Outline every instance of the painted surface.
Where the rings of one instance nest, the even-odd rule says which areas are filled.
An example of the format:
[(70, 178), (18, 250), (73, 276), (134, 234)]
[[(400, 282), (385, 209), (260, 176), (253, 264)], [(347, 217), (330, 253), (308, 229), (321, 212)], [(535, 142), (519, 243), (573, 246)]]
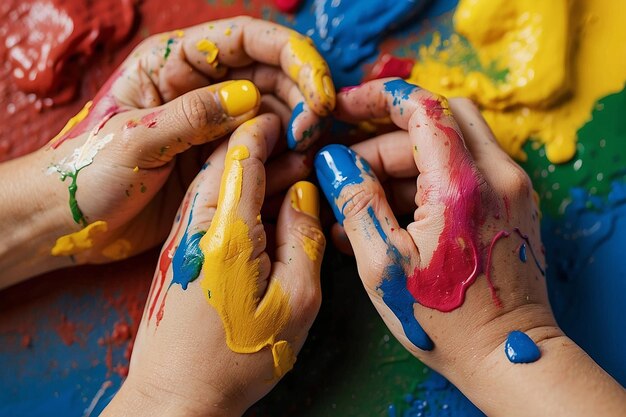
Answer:
[(509, 333), (505, 342), (504, 350), (507, 357), (510, 362), (517, 364), (531, 363), (536, 361), (540, 358), (541, 353), (538, 347), (530, 337), (526, 333), (516, 330)]
[(217, 208), (208, 231), (201, 239), (199, 245), (204, 256), (203, 275), (201, 285), (208, 303), (216, 310), (221, 317), (226, 335), (226, 343), (231, 350), (238, 353), (255, 353), (267, 347), (271, 349), (274, 361), (274, 374), (279, 377), (291, 370), (296, 358), (288, 342), (279, 340), (277, 336), (288, 322), (291, 312), (288, 295), (284, 292), (277, 280), (270, 280), (261, 302), (258, 298), (260, 266), (258, 258), (252, 258), (254, 245), (249, 235), (249, 228), (239, 213), (243, 180), (243, 166), (241, 161), (249, 158), (249, 149), (241, 144), (228, 150), (225, 161)]
[[(72, 269), (46, 275), (0, 293), (0, 416), (50, 416), (50, 409), (63, 416), (97, 415), (120, 385), (158, 258), (157, 250), (138, 257), (110, 265)], [(577, 131), (576, 155), (569, 163), (556, 165), (547, 160), (542, 143), (533, 140), (520, 147), (528, 157), (524, 165), (541, 197), (542, 229), (549, 267), (546, 271), (552, 305), (561, 327), (621, 383), (626, 385), (626, 365), (622, 358), (626, 345), (622, 308), (626, 291), (626, 262), (620, 262), (626, 242), (626, 210), (624, 137), (626, 97), (622, 84), (610, 93), (589, 92), (595, 97)], [(326, 251), (322, 285), (324, 296), (323, 307), (293, 370), (271, 393), (248, 413), (252, 416), (384, 416), (437, 416), (466, 417), (482, 415), (458, 390), (414, 359), (391, 337), (363, 290), (353, 264), (330, 247)], [(148, 35), (243, 13), (276, 20), (308, 33), (319, 44), (316, 22), (333, 3), (305, 1), (294, 15), (278, 15), (270, 1), (234, 0), (190, 0), (182, 6), (174, 1), (146, 0), (135, 6), (138, 28), (113, 50), (91, 56), (74, 99), (61, 105), (60, 99), (23, 92), (11, 79), (10, 66), (0, 66), (0, 161), (12, 158), (43, 146), (62, 129), (63, 125), (92, 99), (132, 47)], [(378, 35), (365, 39), (373, 52), (352, 68), (344, 71), (325, 50), (337, 86), (355, 85), (370, 74), (372, 67), (384, 54), (415, 60), (421, 47), (431, 45), (434, 30), (445, 40), (451, 36), (453, 0), (438, 0), (382, 40)], [(597, 40), (609, 26), (591, 17), (584, 26), (584, 59), (575, 56), (570, 65), (588, 64), (584, 76), (597, 69), (590, 64), (604, 62), (599, 80), (607, 80), (619, 71), (620, 48), (594, 47), (612, 43)], [(0, 3), (0, 30), (7, 28), (8, 12), (16, 1), (4, 1)], [(569, 88), (586, 95), (588, 84), (577, 83)], [(600, 7), (608, 2), (582, 1), (584, 6)], [(2, 41), (0, 56), (7, 62), (7, 48)], [(169, 268), (172, 252), (160, 259)], [(105, 1), (112, 6), (111, 11), (119, 14), (119, 4)], [(347, 46), (350, 36), (334, 36)], [(350, 29), (350, 25), (338, 25), (331, 30)], [(621, 23), (612, 28), (616, 40)], [(617, 19), (625, 13), (611, 13)], [(64, 4), (81, 4), (76, 0)]]

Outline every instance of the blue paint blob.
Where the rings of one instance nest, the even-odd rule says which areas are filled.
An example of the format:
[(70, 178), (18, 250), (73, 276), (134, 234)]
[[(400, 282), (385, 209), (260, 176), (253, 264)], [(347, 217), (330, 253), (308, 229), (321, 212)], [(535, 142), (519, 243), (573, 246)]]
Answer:
[(526, 333), (516, 330), (509, 333), (505, 343), (505, 353), (510, 362), (515, 363), (531, 363), (537, 361), (541, 355), (539, 348), (535, 343)]
[(197, 194), (194, 199), (186, 228), (184, 234), (172, 260), (173, 276), (170, 287), (175, 284), (181, 285), (182, 289), (186, 290), (189, 283), (195, 280), (199, 276), (204, 260), (204, 255), (199, 246), (199, 242), (206, 232), (201, 231), (189, 236), (189, 229), (193, 216), (193, 212)]
[[(320, 186), (330, 205), (338, 222), (343, 225), (344, 217), (343, 213), (344, 203), (341, 208), (337, 206), (337, 201), (344, 187), (348, 185), (359, 184), (363, 182), (363, 173), (367, 174), (371, 173), (371, 169), (365, 160), (361, 158), (352, 150), (342, 145), (334, 144), (324, 147), (316, 156), (314, 162), (316, 172)], [(358, 160), (362, 168), (357, 165)]]
[(522, 262), (526, 263), (527, 260), (526, 245), (524, 242), (520, 247), (519, 252), (519, 258)]
[(391, 94), (394, 100), (392, 104), (396, 106), (402, 103), (402, 101), (409, 99), (411, 94), (416, 90), (420, 89), (420, 87), (400, 79), (396, 80), (390, 81), (384, 84), (385, 91)]
[(289, 149), (295, 149), (298, 143), (302, 139), (297, 139), (294, 134), (294, 123), (297, 119), (304, 111), (304, 103), (300, 101), (294, 108), (290, 119), (287, 128), (287, 143)]
[(387, 253), (390, 257), (392, 263), (385, 267), (383, 274), (382, 281), (378, 289), (383, 293), (382, 298), (385, 303), (399, 320), (408, 339), (417, 347), (423, 350), (432, 350), (434, 346), (432, 341), (423, 329), (415, 317), (414, 310), (415, 299), (409, 291), (407, 287), (407, 278), (403, 268), (402, 264), (408, 261), (402, 257), (398, 249), (388, 241), (387, 236), (374, 212), (372, 207), (368, 207), (367, 211), (375, 227), (381, 238), (388, 246)]

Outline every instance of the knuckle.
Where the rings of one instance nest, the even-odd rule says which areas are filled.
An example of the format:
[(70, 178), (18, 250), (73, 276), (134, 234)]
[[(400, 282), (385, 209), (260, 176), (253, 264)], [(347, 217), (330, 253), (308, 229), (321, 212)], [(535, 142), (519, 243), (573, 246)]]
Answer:
[(351, 219), (359, 219), (365, 214), (368, 207), (370, 207), (377, 194), (370, 186), (364, 185), (366, 186), (358, 185), (360, 186), (347, 187), (344, 189), (343, 196), (343, 207), (340, 207), (342, 213), (346, 220)]
[(215, 108), (206, 100), (197, 92), (191, 92), (181, 98), (179, 111), (184, 120), (192, 130), (199, 130), (206, 129), (211, 124), (212, 120), (211, 114), (215, 113)]
[(532, 184), (530, 179), (526, 172), (517, 166), (513, 166), (507, 176), (506, 181), (506, 186), (508, 193), (514, 196), (526, 197), (526, 196), (530, 195), (530, 191), (532, 188)]
[(320, 259), (324, 251), (326, 243), (326, 238), (320, 229), (314, 226), (308, 225), (298, 225), (292, 228), (291, 229), (293, 236), (299, 241), (309, 258), (313, 261)]

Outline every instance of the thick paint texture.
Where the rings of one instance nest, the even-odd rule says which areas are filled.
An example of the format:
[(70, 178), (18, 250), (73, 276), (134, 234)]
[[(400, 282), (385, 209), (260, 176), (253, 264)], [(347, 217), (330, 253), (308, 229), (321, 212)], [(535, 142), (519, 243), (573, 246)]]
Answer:
[(456, 34), (442, 42), (440, 36), (435, 36), (431, 45), (422, 47), (410, 80), (428, 89), (447, 96), (470, 96), (483, 106), (483, 114), (501, 144), (508, 153), (521, 160), (527, 158), (522, 147), (530, 136), (546, 146), (546, 155), (552, 163), (563, 163), (573, 158), (576, 151), (576, 131), (588, 121), (598, 99), (621, 90), (626, 80), (626, 54), (618, 52), (626, 42), (626, 28), (621, 23), (621, 16), (626, 15), (626, 3), (609, 0), (585, 0), (577, 2), (575, 11), (566, 0), (539, 2), (528, 0), (505, 1), (477, 0), (465, 0), (460, 2), (454, 18)]
[(314, 163), (318, 179), (323, 192), (330, 204), (336, 219), (342, 226), (345, 217), (343, 211), (345, 204), (340, 207), (338, 205), (338, 199), (343, 189), (349, 185), (359, 184), (363, 182), (363, 178), (362, 174), (371, 175), (371, 171), (368, 164), (352, 150), (342, 145), (333, 144), (325, 147), (316, 155)]
[(516, 330), (511, 332), (507, 337), (505, 344), (505, 353), (510, 362), (518, 364), (521, 363), (531, 363), (537, 361), (541, 355), (539, 348), (527, 334), (521, 331)]
[(77, 232), (62, 236), (58, 238), (54, 246), (51, 250), (51, 256), (70, 256), (92, 248), (94, 244), (94, 238), (100, 234), (105, 233), (108, 228), (108, 224), (104, 221), (96, 221), (84, 227), (84, 228)]
[(295, 361), (295, 356), (288, 342), (279, 339), (278, 335), (290, 319), (290, 309), (289, 298), (276, 279), (270, 279), (263, 300), (257, 298), (259, 274), (259, 258), (252, 259), (254, 245), (249, 236), (249, 227), (239, 216), (238, 212), (240, 204), (243, 180), (243, 170), (242, 161), (250, 157), (246, 146), (240, 145), (230, 148), (226, 156), (217, 209), (209, 229), (200, 241), (200, 248), (204, 256), (203, 277), (201, 285), (208, 303), (214, 308), (221, 317), (226, 335), (226, 343), (231, 350), (238, 353), (254, 353), (270, 347), (273, 355), (275, 375), (279, 377), (291, 369)]
[(218, 62), (217, 61), (219, 50), (216, 44), (211, 41), (207, 39), (203, 39), (198, 41), (196, 45), (197, 50), (205, 55), (205, 59), (206, 63), (216, 66)]
[(206, 232), (202, 231), (198, 231), (190, 236), (190, 227), (193, 217), (193, 213), (197, 197), (197, 193), (193, 201), (186, 228), (174, 255), (172, 260), (173, 272), (173, 277), (170, 286), (176, 283), (180, 285), (184, 291), (187, 289), (189, 283), (195, 280), (199, 276), (204, 260), (204, 255), (199, 247), (199, 242)]

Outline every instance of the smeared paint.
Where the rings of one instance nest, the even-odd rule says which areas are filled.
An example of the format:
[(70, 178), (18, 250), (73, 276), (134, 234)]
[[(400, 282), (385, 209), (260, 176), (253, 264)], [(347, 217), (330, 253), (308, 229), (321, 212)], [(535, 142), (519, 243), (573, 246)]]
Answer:
[(93, 104), (93, 103), (90, 99), (84, 106), (76, 115), (69, 119), (65, 126), (61, 130), (54, 138), (49, 141), (50, 145), (53, 146), (65, 135), (73, 128), (79, 123), (86, 118)]
[(497, 241), (503, 238), (507, 238), (511, 235), (509, 232), (502, 230), (497, 233), (493, 238), (489, 247), (486, 266), (485, 269), (485, 276), (491, 293), (492, 299), (497, 308), (502, 308), (502, 302), (498, 296), (496, 289), (493, 282), (491, 274), (492, 260), (492, 256), (495, 245)]
[(455, 28), (464, 38), (456, 34), (442, 42), (438, 35), (434, 36), (432, 44), (421, 49), (410, 79), (428, 89), (447, 96), (469, 96), (483, 105), (483, 114), (501, 144), (508, 153), (520, 160), (525, 160), (526, 155), (522, 147), (530, 136), (546, 146), (545, 154), (552, 163), (562, 163), (570, 160), (576, 153), (576, 131), (589, 120), (590, 114), (599, 98), (623, 89), (626, 78), (626, 54), (614, 54), (626, 41), (626, 28), (620, 22), (620, 17), (626, 14), (626, 3), (607, 0), (579, 2), (576, 12), (571, 11), (566, 0), (549, 2), (465, 0), (460, 3), (455, 16)]
[(516, 330), (508, 334), (505, 344), (505, 353), (510, 362), (518, 364), (521, 363), (531, 363), (537, 361), (541, 355), (539, 348), (531, 338), (526, 333)]
[(343, 211), (347, 202), (340, 207), (336, 204), (343, 188), (349, 185), (359, 184), (363, 182), (362, 171), (371, 176), (369, 165), (353, 151), (345, 146), (332, 144), (325, 147), (316, 155), (314, 163), (317, 175), (320, 185), (330, 204), (336, 219), (342, 225), (345, 218)]
[(217, 59), (219, 50), (216, 44), (211, 41), (207, 39), (202, 39), (196, 43), (196, 49), (204, 54), (206, 63), (216, 67), (218, 63)]
[(101, 234), (105, 233), (108, 229), (108, 224), (104, 221), (96, 221), (86, 226), (82, 229), (80, 231), (59, 237), (51, 250), (51, 256), (71, 256), (94, 247), (94, 238)]
[[(292, 54), (292, 60), (288, 69), (288, 72), (291, 79), (298, 83), (299, 87), (302, 91), (307, 102), (315, 92), (320, 98), (320, 107), (317, 113), (323, 115), (333, 110), (335, 103), (335, 92), (329, 69), (326, 63), (316, 50), (312, 40), (295, 32), (289, 37), (289, 48)], [(305, 68), (308, 75), (307, 79), (301, 79), (300, 75), (303, 68)]]
[(420, 325), (415, 316), (414, 307), (416, 300), (409, 291), (407, 287), (407, 278), (404, 268), (409, 263), (389, 241), (387, 236), (374, 212), (372, 207), (369, 207), (367, 212), (377, 231), (380, 237), (388, 245), (387, 255), (390, 257), (391, 263), (385, 267), (383, 274), (381, 283), (378, 288), (382, 293), (382, 298), (384, 302), (391, 310), (401, 323), (404, 332), (409, 341), (420, 349), (428, 351), (434, 349), (434, 344), (430, 338)]
[(116, 240), (112, 243), (105, 247), (102, 251), (102, 255), (107, 258), (115, 261), (125, 259), (131, 255), (132, 251), (132, 245), (130, 241), (126, 239), (121, 238)]
[(254, 297), (258, 290), (259, 258), (252, 259), (254, 245), (249, 236), (249, 226), (238, 216), (243, 180), (243, 168), (242, 161), (249, 158), (249, 149), (242, 145), (231, 147), (226, 156), (217, 209), (209, 230), (200, 241), (200, 248), (204, 255), (203, 276), (201, 284), (208, 303), (216, 310), (221, 317), (226, 335), (226, 343), (231, 350), (238, 353), (255, 353), (267, 347), (271, 348), (274, 360), (274, 373), (278, 377), (290, 370), (295, 362), (295, 356), (287, 341), (277, 340), (277, 335), (289, 321), (290, 311), (289, 298), (275, 278), (270, 279), (263, 300)]
[(393, 100), (392, 105), (397, 106), (401, 104), (404, 100), (408, 100), (413, 92), (419, 89), (419, 87), (415, 85), (404, 80), (392, 80), (384, 84), (385, 91), (393, 96)]
[(364, 81), (389, 77), (409, 78), (411, 74), (415, 61), (409, 58), (401, 58), (388, 54), (382, 54), (374, 64), (369, 74)]
[(186, 228), (174, 255), (172, 261), (173, 271), (173, 275), (170, 287), (175, 284), (179, 284), (183, 290), (187, 289), (189, 283), (195, 280), (199, 276), (204, 260), (204, 255), (199, 247), (199, 242), (206, 232), (204, 231), (198, 231), (189, 237), (189, 229), (192, 221), (195, 204), (198, 194), (196, 194), (192, 203)]
[(528, 262), (527, 261), (527, 255), (526, 248), (527, 248), (525, 243), (522, 243), (519, 248), (519, 259), (524, 263)]

